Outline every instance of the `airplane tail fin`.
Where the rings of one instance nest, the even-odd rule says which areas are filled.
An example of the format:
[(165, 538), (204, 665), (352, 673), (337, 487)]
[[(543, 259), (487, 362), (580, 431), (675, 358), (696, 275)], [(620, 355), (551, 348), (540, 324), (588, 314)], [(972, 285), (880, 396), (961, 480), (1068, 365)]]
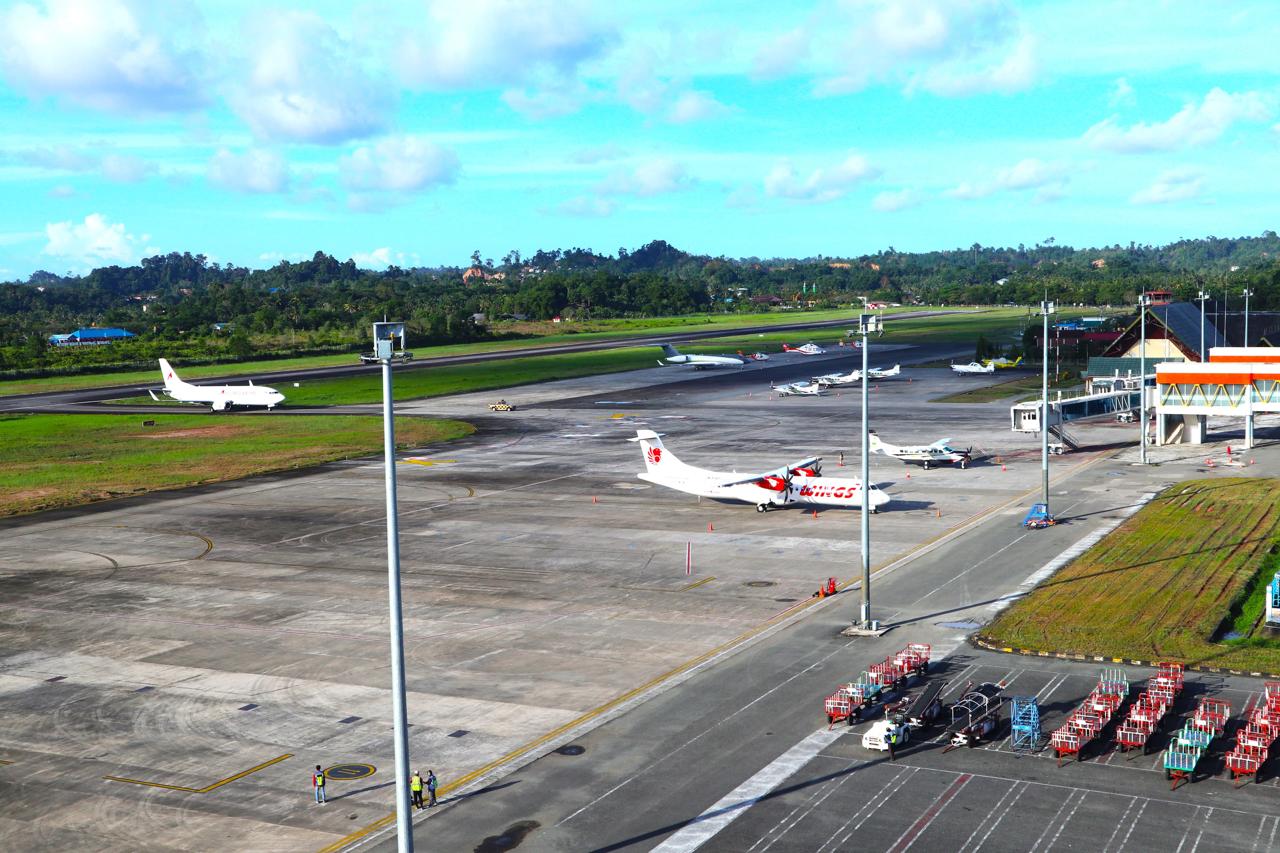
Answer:
[(675, 347), (669, 344), (660, 344), (665, 356), (669, 358), (681, 356), (681, 354)]
[(182, 381), (166, 359), (160, 357), (159, 362), (161, 370), (162, 376), (166, 389), (171, 389), (188, 384)]
[(683, 465), (670, 451), (665, 448), (661, 440), (661, 434), (645, 429), (641, 429), (636, 432), (636, 437), (627, 440), (640, 443), (646, 467), (646, 473), (650, 475), (656, 475)]
[(868, 450), (872, 453), (886, 453), (886, 445), (882, 442), (874, 431), (869, 431), (869, 439)]

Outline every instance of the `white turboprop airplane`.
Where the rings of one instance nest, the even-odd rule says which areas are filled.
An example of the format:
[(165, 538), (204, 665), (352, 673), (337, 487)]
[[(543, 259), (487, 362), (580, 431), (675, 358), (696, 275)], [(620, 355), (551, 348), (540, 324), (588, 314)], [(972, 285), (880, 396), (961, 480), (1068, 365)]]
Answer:
[(995, 368), (994, 364), (988, 364), (984, 365), (975, 361), (964, 365), (954, 364), (950, 365), (952, 371), (958, 375), (974, 375), (991, 374), (995, 372)]
[[(721, 473), (695, 467), (682, 462), (662, 445), (660, 433), (641, 429), (631, 441), (640, 442), (646, 466), (645, 472), (637, 475), (640, 479), (687, 493), (722, 501), (736, 501), (754, 504), (758, 512), (765, 512), (773, 508), (795, 504), (826, 505), (861, 508), (863, 492), (860, 481), (842, 478), (825, 478), (820, 476), (820, 458), (810, 458), (759, 474)], [(891, 500), (887, 494), (872, 485), (869, 489), (869, 510), (874, 513)]]
[(724, 356), (689, 354), (682, 354), (673, 346), (669, 344), (661, 344), (666, 358), (658, 361), (661, 366), (672, 365), (689, 366), (696, 370), (703, 369), (725, 367), (741, 367), (748, 363), (746, 359), (733, 356)]
[(1022, 356), (1012, 361), (1004, 357), (992, 359), (984, 360), (982, 364), (989, 365), (993, 365), (998, 369), (1009, 369), (1018, 367), (1022, 361)]
[(799, 347), (792, 347), (788, 344), (784, 343), (782, 346), (782, 352), (791, 352), (809, 356), (823, 354), (827, 351), (814, 343), (807, 343)]
[(854, 370), (846, 374), (838, 373), (834, 373), (813, 377), (813, 381), (824, 388), (839, 385), (855, 384), (861, 380), (861, 370)]
[(895, 364), (894, 367), (886, 369), (880, 368), (868, 368), (868, 377), (875, 380), (884, 380), (898, 378), (901, 373), (901, 369), (900, 364)]
[(818, 381), (783, 384), (775, 386), (773, 390), (781, 396), (819, 396), (825, 393), (825, 389)]
[[(286, 399), (283, 394), (268, 386), (254, 386), (251, 381), (246, 385), (200, 386), (182, 381), (166, 359), (160, 358), (159, 362), (165, 385), (161, 393), (177, 402), (209, 404), (213, 411), (223, 411), (235, 406), (264, 406), (269, 410)], [(151, 399), (159, 401), (155, 391), (148, 389)]]
[(896, 458), (907, 464), (921, 465), (926, 470), (936, 465), (956, 465), (963, 469), (972, 462), (972, 448), (965, 450), (959, 450), (948, 445), (951, 439), (945, 438), (925, 446), (896, 446), (883, 442), (873, 430), (869, 435), (869, 450), (873, 453), (878, 453)]

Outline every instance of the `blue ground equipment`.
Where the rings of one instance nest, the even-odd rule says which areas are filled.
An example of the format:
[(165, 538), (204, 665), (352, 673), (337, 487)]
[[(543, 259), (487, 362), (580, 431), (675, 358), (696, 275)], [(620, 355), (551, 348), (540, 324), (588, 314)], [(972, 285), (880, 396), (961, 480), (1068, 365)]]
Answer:
[(1056, 519), (1049, 513), (1047, 504), (1042, 503), (1038, 503), (1033, 505), (1024, 518), (1021, 523), (1025, 528), (1034, 529), (1039, 529), (1048, 527), (1056, 524)]

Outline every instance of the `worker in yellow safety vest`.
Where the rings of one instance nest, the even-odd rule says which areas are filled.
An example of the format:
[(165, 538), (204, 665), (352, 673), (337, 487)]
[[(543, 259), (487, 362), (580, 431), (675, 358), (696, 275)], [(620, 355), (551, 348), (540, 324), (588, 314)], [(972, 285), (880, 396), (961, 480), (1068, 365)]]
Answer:
[(326, 804), (325, 789), (326, 775), (320, 765), (316, 765), (312, 780), (316, 804)]
[(410, 780), (410, 786), (412, 797), (412, 802), (414, 807), (420, 809), (424, 808), (423, 795), (424, 783), (419, 771), (415, 771)]

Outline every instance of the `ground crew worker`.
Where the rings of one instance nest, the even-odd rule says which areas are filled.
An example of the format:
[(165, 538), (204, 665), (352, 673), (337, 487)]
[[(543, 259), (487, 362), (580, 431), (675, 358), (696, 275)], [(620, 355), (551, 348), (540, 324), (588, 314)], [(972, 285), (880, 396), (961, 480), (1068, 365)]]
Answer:
[(438, 782), (433, 770), (429, 770), (426, 782), (429, 798), (428, 808), (437, 805), (437, 793)]
[(423, 799), (423, 789), (424, 783), (419, 771), (415, 771), (410, 780), (410, 786), (413, 806), (418, 809), (424, 808)]
[(896, 761), (894, 749), (897, 739), (897, 733), (896, 729), (891, 729), (887, 736), (887, 743), (889, 755), (891, 761)]
[(320, 765), (316, 765), (312, 780), (316, 804), (326, 804), (325, 789), (326, 776)]

